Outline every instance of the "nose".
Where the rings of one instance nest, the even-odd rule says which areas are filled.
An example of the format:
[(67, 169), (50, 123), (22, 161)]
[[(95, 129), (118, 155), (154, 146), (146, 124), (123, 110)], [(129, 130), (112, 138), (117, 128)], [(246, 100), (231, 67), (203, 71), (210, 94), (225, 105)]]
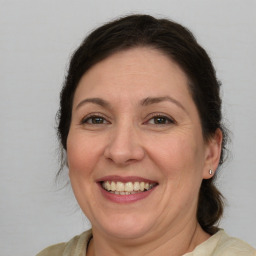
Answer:
[(143, 159), (145, 155), (145, 152), (143, 146), (141, 145), (141, 141), (138, 132), (135, 127), (132, 127), (132, 125), (121, 125), (123, 126), (116, 127), (111, 133), (109, 140), (109, 142), (105, 149), (104, 154), (105, 158), (110, 160), (116, 164), (119, 165), (126, 165), (130, 163), (139, 161)]

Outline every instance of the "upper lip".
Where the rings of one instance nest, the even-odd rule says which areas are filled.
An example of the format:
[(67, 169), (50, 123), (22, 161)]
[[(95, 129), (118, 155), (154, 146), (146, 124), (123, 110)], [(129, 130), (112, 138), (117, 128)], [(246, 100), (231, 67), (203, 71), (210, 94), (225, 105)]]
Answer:
[(117, 181), (125, 183), (128, 182), (142, 182), (153, 183), (157, 183), (156, 181), (152, 180), (137, 176), (124, 176), (126, 177), (115, 175), (108, 175), (110, 176), (105, 176), (100, 178), (95, 181), (99, 182), (110, 181), (119, 182)]

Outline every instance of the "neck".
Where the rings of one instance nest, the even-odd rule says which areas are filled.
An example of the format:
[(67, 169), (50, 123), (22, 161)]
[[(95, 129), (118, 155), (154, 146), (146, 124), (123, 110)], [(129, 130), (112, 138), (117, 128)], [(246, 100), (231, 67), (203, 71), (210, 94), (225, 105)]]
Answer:
[(208, 239), (210, 235), (203, 231), (199, 224), (195, 223), (194, 225), (189, 225), (185, 227), (179, 232), (174, 233), (170, 231), (160, 235), (151, 238), (143, 239), (133, 239), (129, 240), (115, 239), (108, 236), (105, 236), (93, 229), (93, 238), (90, 243), (88, 248), (87, 255), (90, 256), (107, 256), (111, 255), (114, 256), (119, 255), (126, 256), (131, 255), (138, 256), (136, 255), (159, 256), (180, 256), (186, 253), (193, 251), (195, 247)]

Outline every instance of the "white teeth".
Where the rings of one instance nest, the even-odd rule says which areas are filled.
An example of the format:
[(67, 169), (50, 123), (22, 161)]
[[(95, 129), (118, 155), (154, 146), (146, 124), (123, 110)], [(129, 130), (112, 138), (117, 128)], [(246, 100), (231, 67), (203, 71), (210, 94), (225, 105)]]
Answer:
[(106, 190), (116, 191), (114, 190), (116, 190), (116, 186), (115, 182), (112, 181), (110, 187), (111, 188)]
[(126, 185), (124, 187), (126, 192), (130, 192), (133, 191), (133, 183), (132, 182), (128, 182), (124, 184)]
[[(124, 183), (120, 182), (117, 182), (116, 185), (116, 191), (120, 191), (118, 192), (124, 191)], [(112, 183), (113, 183), (113, 182), (112, 181)]]
[(140, 191), (144, 191), (145, 187), (145, 183), (144, 182), (140, 182)]
[(107, 183), (103, 183), (105, 184), (104, 188), (107, 190), (111, 190), (111, 184), (109, 182), (105, 182)]
[(102, 187), (109, 192), (121, 195), (125, 195), (134, 194), (138, 192), (146, 191), (151, 189), (157, 184), (151, 184), (147, 182), (128, 182), (124, 183), (119, 181), (118, 182), (110, 181), (106, 181), (102, 182)]
[(140, 189), (140, 183), (139, 182), (135, 182), (133, 186), (133, 190), (135, 191), (139, 191)]

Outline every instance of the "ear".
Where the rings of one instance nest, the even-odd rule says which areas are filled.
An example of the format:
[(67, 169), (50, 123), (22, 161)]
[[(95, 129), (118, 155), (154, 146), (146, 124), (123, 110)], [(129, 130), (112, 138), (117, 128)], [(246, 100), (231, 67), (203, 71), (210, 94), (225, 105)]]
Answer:
[[(215, 132), (215, 134), (209, 138), (206, 144), (205, 157), (205, 162), (203, 174), (203, 179), (211, 179), (214, 174), (219, 164), (221, 154), (222, 144), (223, 135), (221, 130), (218, 128)], [(212, 174), (210, 174), (209, 170), (212, 170)]]

